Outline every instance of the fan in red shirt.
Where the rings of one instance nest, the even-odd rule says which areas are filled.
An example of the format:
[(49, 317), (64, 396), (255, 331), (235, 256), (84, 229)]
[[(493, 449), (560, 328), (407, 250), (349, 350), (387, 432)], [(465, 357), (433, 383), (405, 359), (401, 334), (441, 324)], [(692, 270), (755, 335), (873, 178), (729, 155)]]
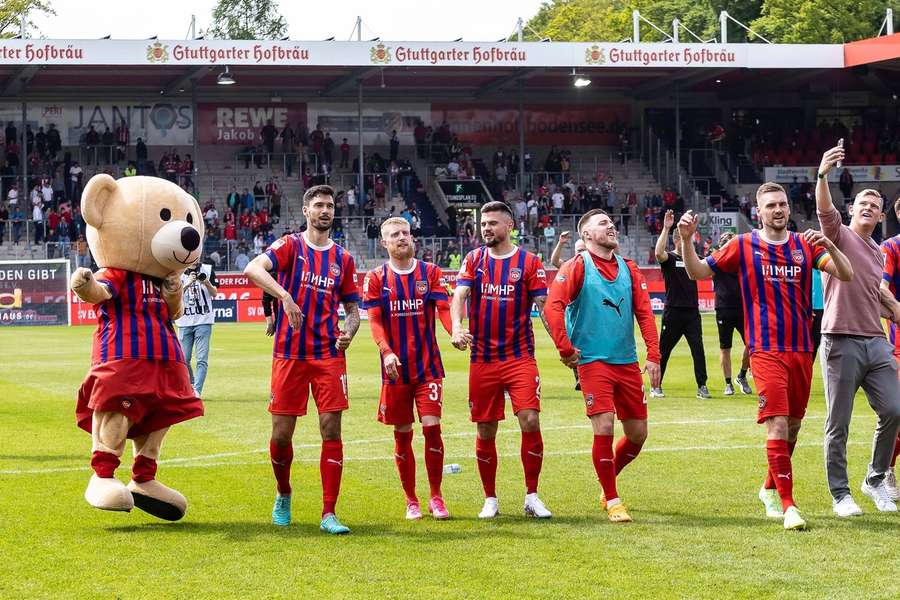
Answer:
[[(637, 457), (647, 437), (647, 401), (634, 340), (634, 319), (638, 322), (647, 349), (646, 368), (653, 387), (658, 386), (660, 378), (660, 352), (658, 335), (645, 280), (636, 264), (615, 254), (618, 247), (618, 235), (614, 223), (604, 211), (595, 209), (585, 213), (577, 227), (586, 249), (562, 265), (550, 290), (546, 308), (546, 317), (552, 337), (565, 365), (578, 368), (579, 378), (594, 436), (592, 452), (594, 466), (603, 491), (602, 504), (612, 522), (628, 522), (632, 520), (616, 490), (616, 478), (623, 468)], [(622, 422), (624, 436), (618, 440), (613, 451), (614, 415)], [(602, 336), (595, 335), (598, 330), (604, 331)]]
[[(472, 421), (477, 424), (476, 459), (485, 494), (485, 502), (478, 518), (494, 518), (499, 512), (495, 488), (497, 457), (495, 439), (499, 421), (504, 419), (505, 394), (509, 396), (522, 433), (520, 454), (525, 473), (526, 493), (524, 509), (527, 516), (548, 518), (552, 515), (537, 495), (537, 486), (542, 465), (543, 447), (539, 418), (540, 404), (540, 377), (534, 355), (534, 339), (531, 320), (531, 306), (536, 305), (542, 318), (546, 289), (544, 266), (537, 256), (513, 245), (510, 240), (510, 230), (514, 227), (513, 212), (503, 202), (489, 202), (482, 207), (481, 230), (486, 245), (469, 252), (459, 273), (451, 307), (453, 346), (462, 351), (472, 345), (469, 379), (469, 403)], [(467, 304), (471, 333), (461, 325)]]
[(412, 444), (414, 416), (414, 409), (418, 412), (425, 441), (425, 462), (430, 488), (429, 511), (436, 520), (450, 518), (441, 493), (444, 448), (440, 427), (444, 371), (436, 336), (436, 313), (448, 333), (452, 331), (446, 285), (439, 266), (414, 259), (415, 248), (408, 221), (394, 216), (381, 225), (382, 245), (389, 253), (390, 261), (368, 273), (362, 287), (372, 333), (382, 358), (382, 385), (378, 413), (378, 421), (394, 426), (395, 446), (395, 460), (406, 497), (406, 519), (420, 519), (422, 515), (416, 492), (415, 475), (416, 467)]
[[(322, 185), (309, 188), (303, 195), (303, 211), (309, 227), (304, 233), (286, 235), (249, 263), (244, 272), (254, 283), (281, 302), (276, 317), (269, 410), (272, 414), (271, 461), (278, 486), (272, 523), (283, 526), (290, 524), (290, 468), (293, 457), (292, 439), (297, 417), (306, 414), (310, 388), (317, 406), (322, 443), (320, 466), (323, 490), (322, 531), (333, 534), (349, 533), (349, 529), (340, 523), (335, 514), (343, 463), (341, 432), (341, 415), (348, 407), (346, 363), (344, 355), (359, 327), (358, 296), (354, 258), (329, 238), (334, 212), (334, 193), (331, 187)], [(339, 329), (338, 304), (343, 305), (346, 315), (343, 331)]]
[[(692, 279), (710, 279), (716, 271), (737, 272), (744, 302), (744, 325), (750, 353), (751, 366), (759, 396), (758, 423), (766, 425), (768, 473), (759, 495), (768, 517), (783, 518), (784, 529), (803, 529), (807, 526), (793, 500), (793, 477), (791, 459), (809, 398), (813, 361), (811, 327), (812, 320), (811, 291), (812, 269), (818, 269), (847, 282), (852, 276), (852, 269), (845, 255), (819, 231), (808, 230), (802, 235), (787, 230), (790, 208), (785, 190), (776, 183), (764, 183), (758, 190), (756, 196), (762, 229), (739, 235), (703, 261), (699, 260), (693, 243), (683, 245), (685, 268)], [(683, 240), (693, 240), (699, 218), (688, 210), (677, 225)]]

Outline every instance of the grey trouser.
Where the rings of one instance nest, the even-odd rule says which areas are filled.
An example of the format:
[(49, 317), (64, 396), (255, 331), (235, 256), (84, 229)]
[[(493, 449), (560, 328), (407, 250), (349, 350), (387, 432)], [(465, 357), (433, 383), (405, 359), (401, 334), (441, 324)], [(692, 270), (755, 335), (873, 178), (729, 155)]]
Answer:
[(878, 417), (872, 448), (872, 457), (867, 473), (868, 482), (874, 486), (881, 481), (889, 467), (900, 423), (900, 386), (892, 347), (884, 337), (869, 337), (833, 334), (823, 334), (820, 360), (822, 365), (827, 411), (824, 445), (826, 474), (831, 494), (836, 501), (850, 494), (847, 471), (846, 447), (855, 394), (861, 386), (870, 405)]

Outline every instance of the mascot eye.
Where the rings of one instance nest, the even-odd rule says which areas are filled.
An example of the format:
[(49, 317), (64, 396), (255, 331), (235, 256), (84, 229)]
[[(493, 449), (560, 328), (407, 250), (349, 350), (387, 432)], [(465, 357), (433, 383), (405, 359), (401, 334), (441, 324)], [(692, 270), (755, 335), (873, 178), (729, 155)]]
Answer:
[(169, 209), (165, 208), (160, 211), (160, 216), (161, 220), (165, 221), (169, 221), (171, 217), (171, 212)]
[(193, 218), (192, 214), (188, 213), (186, 217), (186, 221), (190, 224), (194, 223), (193, 222)]

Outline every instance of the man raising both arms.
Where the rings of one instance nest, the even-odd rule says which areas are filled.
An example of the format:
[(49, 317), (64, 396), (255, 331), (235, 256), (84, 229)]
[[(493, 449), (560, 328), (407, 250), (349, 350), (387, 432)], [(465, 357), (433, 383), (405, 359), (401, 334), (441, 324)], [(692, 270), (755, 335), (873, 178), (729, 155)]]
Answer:
[[(297, 417), (306, 414), (310, 388), (316, 403), (322, 440), (320, 467), (323, 491), (322, 531), (332, 534), (348, 533), (349, 529), (340, 523), (335, 514), (343, 466), (341, 431), (341, 413), (349, 407), (344, 351), (348, 348), (359, 327), (358, 294), (354, 259), (347, 251), (329, 238), (334, 212), (334, 192), (330, 186), (312, 186), (304, 193), (302, 210), (308, 225), (306, 232), (284, 236), (248, 264), (244, 272), (254, 283), (281, 302), (276, 315), (269, 411), (272, 415), (271, 460), (277, 484), (277, 493), (272, 516), (274, 525), (288, 526), (291, 518), (290, 468), (293, 457), (292, 439)], [(346, 315), (343, 331), (339, 329), (338, 304), (343, 304)], [(277, 282), (269, 272), (276, 273)]]
[[(513, 412), (517, 416), (522, 434), (521, 455), (525, 475), (526, 491), (524, 510), (527, 517), (550, 518), (551, 513), (537, 496), (537, 489), (543, 455), (543, 445), (539, 422), (540, 400), (540, 378), (534, 355), (534, 338), (531, 320), (531, 305), (536, 304), (542, 317), (546, 292), (545, 272), (539, 257), (511, 244), (509, 236), (514, 224), (512, 211), (505, 203), (493, 201), (482, 206), (481, 231), (485, 245), (468, 253), (460, 270), (451, 305), (453, 346), (462, 351), (471, 345), (471, 360), (469, 378), (469, 402), (472, 421), (477, 424), (476, 459), (486, 499), (478, 518), (489, 519), (500, 513), (495, 486), (497, 463), (495, 439), (499, 421), (504, 419), (505, 392), (510, 396)], [(467, 303), (471, 333), (461, 325)]]
[(372, 335), (380, 351), (382, 363), (382, 385), (378, 413), (378, 421), (394, 426), (395, 460), (406, 497), (406, 519), (420, 519), (422, 515), (416, 492), (416, 467), (412, 444), (414, 409), (418, 412), (425, 441), (425, 462), (430, 488), (429, 511), (436, 520), (450, 518), (441, 494), (444, 449), (440, 425), (444, 371), (436, 336), (436, 312), (448, 333), (452, 332), (447, 291), (439, 266), (414, 259), (415, 243), (411, 235), (409, 223), (404, 218), (394, 217), (386, 220), (381, 226), (381, 245), (388, 251), (389, 261), (368, 273), (363, 283), (364, 297)]
[[(808, 403), (812, 373), (811, 308), (810, 304), (812, 269), (817, 268), (845, 281), (852, 279), (853, 271), (847, 258), (820, 232), (808, 230), (802, 235), (787, 230), (790, 208), (785, 190), (776, 183), (764, 183), (757, 191), (756, 198), (762, 229), (739, 235), (704, 261), (699, 259), (692, 244), (685, 245), (684, 261), (687, 270), (692, 279), (709, 279), (718, 271), (737, 272), (744, 301), (744, 325), (750, 349), (750, 359), (759, 398), (758, 423), (766, 425), (768, 473), (759, 495), (769, 517), (783, 518), (784, 529), (804, 529), (806, 524), (794, 502), (791, 457)], [(692, 239), (698, 224), (698, 217), (688, 210), (678, 224), (683, 239)]]
[[(647, 349), (646, 369), (653, 387), (658, 386), (660, 377), (660, 351), (655, 321), (645, 280), (636, 264), (615, 254), (619, 244), (615, 225), (604, 211), (594, 208), (579, 220), (578, 229), (587, 249), (562, 265), (550, 290), (546, 311), (552, 337), (565, 365), (577, 367), (594, 436), (592, 456), (595, 469), (603, 491), (603, 506), (612, 522), (628, 522), (632, 520), (618, 494), (615, 479), (623, 468), (637, 457), (647, 437), (647, 405), (634, 337), (634, 321), (636, 317)], [(618, 441), (613, 454), (614, 414), (622, 423), (625, 435)]]

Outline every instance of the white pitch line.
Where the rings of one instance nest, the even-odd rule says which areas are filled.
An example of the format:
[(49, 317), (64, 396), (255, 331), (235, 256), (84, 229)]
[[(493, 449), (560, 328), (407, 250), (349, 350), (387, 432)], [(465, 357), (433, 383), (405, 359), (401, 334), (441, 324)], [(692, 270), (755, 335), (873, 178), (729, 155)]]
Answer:
[[(160, 464), (166, 463), (169, 467), (194, 468), (212, 468), (224, 466), (260, 465), (269, 464), (269, 460), (199, 462), (203, 460), (208, 460), (208, 457), (195, 457), (191, 462), (186, 458), (177, 463), (170, 461), (160, 461)], [(711, 451), (730, 451), (762, 448), (762, 444), (739, 444), (741, 445), (715, 446), (650, 447), (642, 450), (643, 453), (682, 452)], [(48, 474), (66, 472), (88, 471), (84, 466), (37, 469), (9, 470), (0, 470), (0, 475)], [(345, 460), (352, 462), (367, 462), (392, 461), (395, 457), (391, 456), (362, 456), (358, 457), (346, 456)], [(589, 455), (593, 453), (588, 448), (568, 451), (545, 451), (543, 456), (568, 456)], [(469, 454), (445, 456), (445, 460), (468, 460), (474, 457)], [(319, 457), (304, 457), (293, 460), (295, 462), (319, 462)], [(519, 458), (519, 452), (498, 454), (498, 458)], [(822, 443), (811, 442), (797, 444), (798, 447), (822, 447)], [(848, 445), (870, 445), (870, 442), (857, 441), (859, 442), (848, 442)]]

